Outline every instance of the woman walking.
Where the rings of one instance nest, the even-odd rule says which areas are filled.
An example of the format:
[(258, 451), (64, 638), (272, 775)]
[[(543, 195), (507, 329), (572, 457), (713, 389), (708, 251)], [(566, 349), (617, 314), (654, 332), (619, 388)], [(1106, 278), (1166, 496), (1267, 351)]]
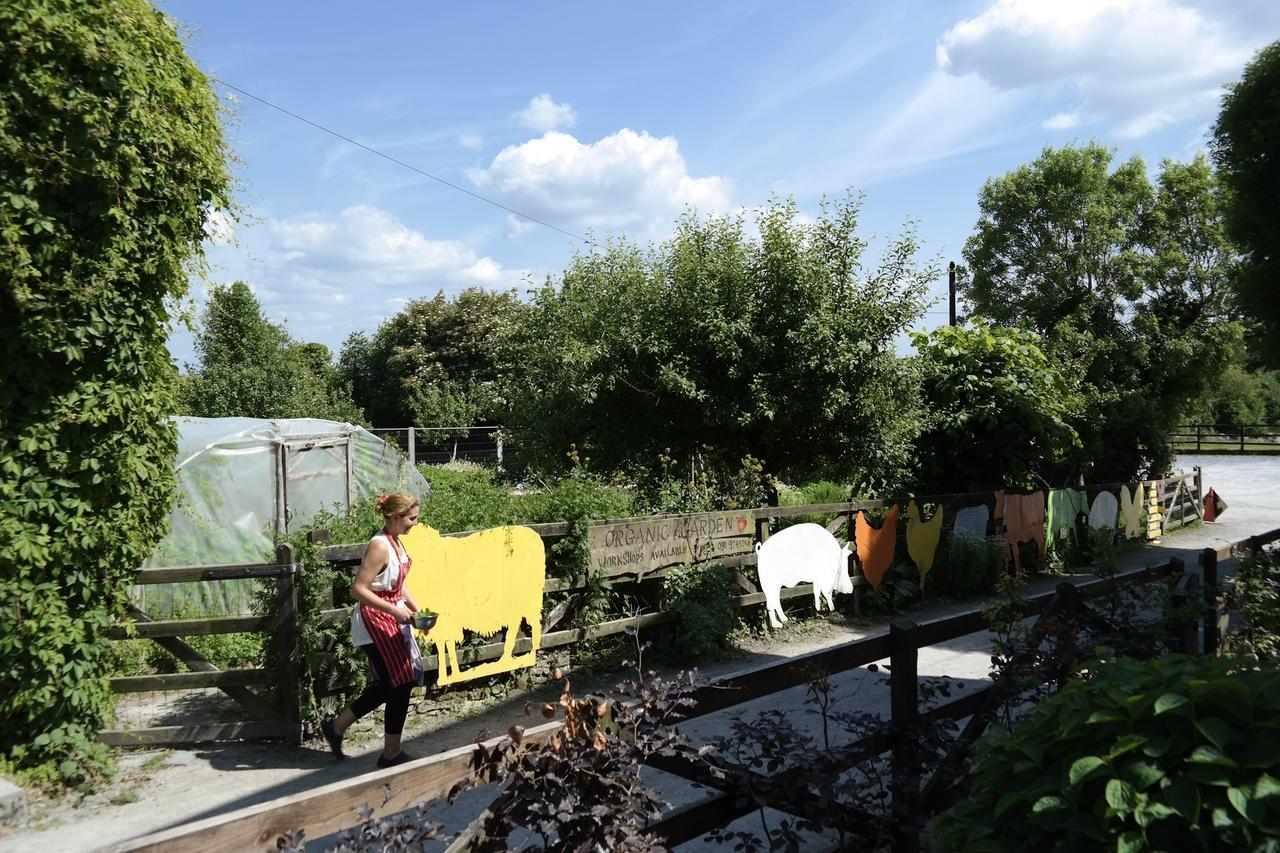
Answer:
[(404, 585), (412, 562), (399, 540), (419, 521), (419, 501), (410, 494), (398, 492), (377, 498), (376, 508), (385, 520), (384, 528), (371, 539), (351, 587), (351, 592), (357, 603), (353, 610), (351, 628), (353, 643), (368, 655), (375, 677), (353, 703), (336, 716), (321, 722), (321, 729), (333, 753), (343, 760), (342, 743), (344, 732), (357, 720), (384, 703), (384, 748), (376, 763), (381, 768), (396, 766), (412, 759), (401, 749), (401, 739), (412, 687), (424, 683), (420, 652), (410, 627), (411, 617), (419, 608)]

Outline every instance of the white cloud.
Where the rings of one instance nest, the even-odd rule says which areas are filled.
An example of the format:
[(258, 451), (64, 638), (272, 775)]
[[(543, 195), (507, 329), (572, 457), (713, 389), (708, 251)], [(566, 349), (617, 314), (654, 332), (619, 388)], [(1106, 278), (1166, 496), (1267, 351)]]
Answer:
[(460, 133), (457, 138), (458, 145), (466, 149), (473, 150), (477, 150), (483, 147), (484, 141), (483, 134), (472, 131)]
[(1041, 0), (999, 0), (976, 16), (956, 23), (937, 41), (936, 54), (938, 66), (953, 76), (976, 75), (1000, 90), (1038, 89), (1042, 95), (1065, 94), (1076, 101), (1074, 107), (1046, 119), (1042, 125), (1050, 129), (1068, 129), (1087, 122), (1101, 122), (1120, 137), (1139, 137), (1170, 124), (1198, 118), (1215, 108), (1222, 84), (1236, 78), (1260, 40), (1256, 32), (1241, 28), (1243, 22), (1207, 3), (1201, 9), (1180, 0), (1076, 0), (1070, 3)]
[(557, 103), (546, 92), (531, 99), (526, 108), (513, 114), (513, 118), (521, 125), (539, 132), (544, 132), (564, 127), (572, 127), (576, 122), (576, 113), (570, 105)]
[(1007, 119), (1026, 98), (1022, 93), (998, 91), (977, 77), (953, 77), (935, 70), (910, 96), (902, 98), (893, 114), (860, 133), (853, 147), (842, 155), (856, 182), (863, 184), (917, 171), (1003, 142), (1021, 129)]
[(268, 256), (280, 265), (298, 269), (322, 271), (325, 277), (339, 274), (346, 279), (352, 271), (358, 272), (361, 280), (373, 284), (419, 283), (425, 288), (474, 285), (489, 286), (509, 281), (512, 285), (519, 280), (520, 272), (505, 270), (490, 258), (481, 258), (465, 244), (450, 240), (433, 240), (403, 224), (390, 213), (367, 205), (346, 208), (335, 218), (311, 216), (272, 220), (266, 223)]
[(506, 204), (530, 215), (556, 224), (613, 229), (662, 230), (687, 204), (707, 213), (728, 211), (730, 183), (720, 176), (691, 177), (674, 137), (659, 137), (625, 128), (593, 143), (582, 143), (569, 134), (552, 131), (519, 145), (509, 146), (498, 153), (487, 168), (472, 170), (468, 175), (479, 189), (500, 194)]
[(371, 331), (409, 299), (434, 296), (439, 289), (451, 294), (472, 286), (493, 289), (520, 287), (530, 274), (527, 270), (504, 267), (497, 259), (481, 255), (463, 241), (431, 239), (380, 208), (359, 204), (336, 213), (266, 219), (240, 230), (236, 244), (210, 244), (208, 252), (217, 282), (244, 280), (258, 295), (269, 318), (287, 323), (291, 335), (299, 339), (324, 343), (336, 351), (351, 331)]

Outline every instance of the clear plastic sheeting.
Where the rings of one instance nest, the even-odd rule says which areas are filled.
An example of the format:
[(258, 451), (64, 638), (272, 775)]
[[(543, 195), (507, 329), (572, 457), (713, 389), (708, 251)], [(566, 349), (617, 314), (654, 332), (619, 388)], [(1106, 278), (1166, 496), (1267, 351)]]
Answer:
[[(272, 561), (277, 537), (309, 523), (322, 510), (342, 512), (381, 493), (403, 490), (424, 498), (430, 495), (430, 486), (399, 449), (357, 425), (314, 419), (270, 420), (243, 418), (178, 418), (177, 489), (168, 532), (145, 567), (235, 564)], [(134, 587), (133, 601), (150, 615), (209, 615), (248, 612), (257, 582), (245, 580)]]

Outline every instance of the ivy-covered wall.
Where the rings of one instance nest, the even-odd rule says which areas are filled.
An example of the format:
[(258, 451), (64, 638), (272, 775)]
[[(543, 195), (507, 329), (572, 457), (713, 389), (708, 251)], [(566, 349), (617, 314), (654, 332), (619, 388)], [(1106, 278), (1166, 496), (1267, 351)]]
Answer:
[(187, 264), (197, 258), (210, 216), (226, 204), (229, 182), (217, 99), (204, 75), (189, 61), (174, 25), (144, 0), (13, 0), (0, 6), (0, 280), (0, 613), (0, 746), (5, 762), (71, 781), (95, 770), (104, 757), (92, 734), (110, 712), (103, 630), (123, 608), (126, 582), (159, 540), (172, 496), (175, 435), (170, 422), (176, 373), (166, 348), (169, 302), (187, 292)]

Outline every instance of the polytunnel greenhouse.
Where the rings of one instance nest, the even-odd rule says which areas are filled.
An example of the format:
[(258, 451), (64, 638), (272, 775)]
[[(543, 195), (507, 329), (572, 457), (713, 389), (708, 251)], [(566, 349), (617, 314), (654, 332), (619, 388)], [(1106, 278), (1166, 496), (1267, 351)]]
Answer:
[[(183, 418), (176, 419), (180, 431), (175, 465), (177, 488), (169, 518), (170, 530), (144, 567), (236, 564), (272, 561), (277, 537), (307, 525), (321, 510), (340, 513), (377, 495), (401, 489), (426, 499), (431, 486), (396, 447), (353, 424), (314, 419), (270, 420), (243, 418)], [(153, 615), (179, 611), (204, 614), (245, 612), (253, 595), (253, 580), (134, 587), (134, 604)]]

